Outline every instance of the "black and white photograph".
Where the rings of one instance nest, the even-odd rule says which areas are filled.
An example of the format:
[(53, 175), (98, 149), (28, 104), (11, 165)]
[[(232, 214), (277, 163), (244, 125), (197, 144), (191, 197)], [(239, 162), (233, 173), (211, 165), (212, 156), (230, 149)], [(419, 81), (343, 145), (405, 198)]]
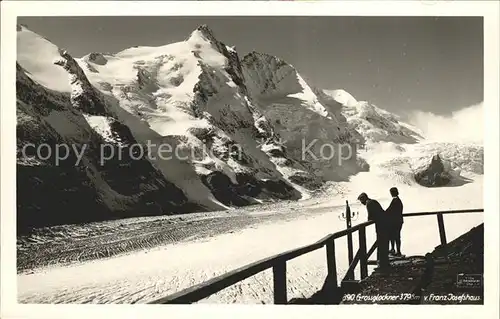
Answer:
[[(485, 181), (498, 178), (498, 118), (488, 119), (486, 107), (498, 108), (498, 100), (485, 99), (487, 40), (483, 14), (351, 15), (264, 14), (260, 15), (203, 14), (197, 9), (192, 15), (42, 14), (19, 14), (15, 19), (15, 71), (9, 103), (2, 101), (2, 109), (16, 114), (7, 137), (2, 113), (2, 167), (15, 150), (4, 151), (4, 139), (11, 139), (17, 153), (11, 181), (2, 183), (2, 190), (12, 188), (13, 204), (2, 210), (13, 222), (16, 274), (9, 275), (17, 287), (12, 289), (18, 304), (218, 304), (279, 305), (485, 305), (486, 287), (493, 277), (486, 276), (486, 263), (498, 270), (498, 255), (485, 261), (488, 238), (486, 232), (498, 239), (498, 224), (488, 226), (492, 199), (485, 192), (499, 190)], [(497, 153), (491, 160), (492, 172), (485, 165), (487, 152)]]

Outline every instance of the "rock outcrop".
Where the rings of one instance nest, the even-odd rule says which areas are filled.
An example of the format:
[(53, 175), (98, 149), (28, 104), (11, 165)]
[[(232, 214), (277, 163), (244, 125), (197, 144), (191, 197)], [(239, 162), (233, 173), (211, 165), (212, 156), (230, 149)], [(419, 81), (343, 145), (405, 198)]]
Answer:
[(449, 171), (445, 170), (445, 165), (439, 155), (436, 155), (432, 157), (429, 165), (418, 170), (415, 174), (415, 179), (420, 185), (428, 187), (439, 187), (448, 185), (452, 181), (452, 176)]

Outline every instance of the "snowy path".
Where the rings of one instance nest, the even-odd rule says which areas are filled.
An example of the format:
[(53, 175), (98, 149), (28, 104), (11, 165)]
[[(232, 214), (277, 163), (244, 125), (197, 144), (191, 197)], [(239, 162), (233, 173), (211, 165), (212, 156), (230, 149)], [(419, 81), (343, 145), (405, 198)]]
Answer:
[[(211, 238), (166, 245), (134, 253), (67, 266), (48, 267), (31, 274), (18, 274), (19, 303), (143, 303), (172, 293), (204, 281), (228, 271), (271, 255), (314, 242), (327, 234), (345, 228), (337, 216), (344, 208), (319, 210), (340, 202), (326, 200), (320, 203), (305, 200), (302, 210), (317, 212), (293, 219), (261, 224), (252, 228), (245, 228), (236, 232), (223, 234)], [(406, 212), (433, 210), (482, 208), (482, 177), (475, 182), (459, 187), (434, 189), (408, 188), (402, 194)], [(309, 296), (320, 288), (326, 275), (326, 252), (322, 249), (290, 261), (287, 266), (288, 298)], [(272, 272), (267, 270), (201, 301), (213, 303), (272, 303)], [(422, 254), (433, 249), (439, 242), (436, 217), (412, 217), (405, 221), (403, 232), (403, 250), (407, 255)], [(482, 214), (445, 215), (445, 223), (448, 241), (452, 240), (483, 221)], [(339, 240), (337, 246), (338, 265), (341, 276), (347, 265), (345, 240)], [(374, 234), (371, 228), (367, 233), (369, 245), (374, 241)], [(362, 220), (366, 219), (364, 209), (354, 205), (354, 210), (360, 210)], [(380, 198), (384, 207), (388, 206), (388, 199)], [(358, 245), (356, 236), (353, 244)]]

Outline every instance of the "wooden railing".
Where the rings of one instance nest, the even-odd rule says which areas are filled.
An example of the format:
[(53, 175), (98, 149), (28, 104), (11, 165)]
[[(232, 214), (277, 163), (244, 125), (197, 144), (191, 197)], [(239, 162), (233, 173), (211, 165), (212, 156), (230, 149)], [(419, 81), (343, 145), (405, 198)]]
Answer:
[[(366, 237), (366, 228), (375, 223), (372, 221), (368, 221), (359, 224), (347, 229), (331, 234), (312, 244), (272, 256), (231, 271), (211, 279), (207, 281), (151, 302), (153, 304), (187, 304), (196, 302), (263, 271), (272, 268), (273, 274), (274, 304), (285, 304), (289, 301), (287, 300), (286, 273), (286, 263), (290, 260), (316, 250), (326, 247), (326, 253), (328, 277), (332, 279), (327, 283), (330, 285), (338, 286), (336, 261), (335, 240), (358, 231), (359, 243), (359, 247), (357, 252), (347, 270), (343, 281), (353, 280), (355, 268), (359, 265), (360, 273), (360, 278), (363, 279), (368, 276), (368, 258), (372, 255), (376, 248), (375, 242), (367, 252)], [(485, 209), (470, 209), (466, 210), (458, 210), (409, 213), (403, 214), (404, 218), (422, 216), (436, 215), (437, 217), (441, 245), (446, 245), (446, 238), (443, 215), (448, 214), (471, 213), (482, 213)]]

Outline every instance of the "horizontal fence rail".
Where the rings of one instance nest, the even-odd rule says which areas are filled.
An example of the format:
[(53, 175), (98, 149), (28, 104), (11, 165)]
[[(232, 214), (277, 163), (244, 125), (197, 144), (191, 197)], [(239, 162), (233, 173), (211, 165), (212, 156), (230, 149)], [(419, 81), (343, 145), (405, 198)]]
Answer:
[[(348, 269), (343, 280), (352, 280), (354, 277), (354, 271), (359, 262), (360, 266), (360, 275), (361, 279), (365, 278), (368, 274), (367, 266), (368, 264), (368, 258), (372, 255), (376, 248), (375, 242), (367, 252), (366, 237), (366, 228), (374, 223), (374, 221), (367, 221), (326, 236), (315, 243), (291, 250), (263, 259), (228, 272), (204, 282), (159, 299), (150, 302), (150, 304), (186, 304), (193, 303), (210, 296), (226, 288), (268, 269), (273, 269), (274, 304), (287, 304), (286, 287), (286, 262), (295, 258), (316, 250), (326, 247), (328, 276), (331, 276), (336, 286), (337, 283), (337, 275), (335, 251), (335, 240), (358, 231), (359, 239), (359, 248)], [(405, 213), (402, 217), (437, 216), (441, 244), (446, 244), (446, 236), (444, 230), (444, 226), (443, 215), (448, 214), (473, 213), (482, 213), (485, 209), (468, 209), (464, 210), (456, 210), (425, 212)]]
[(480, 213), (484, 212), (484, 209), (469, 209), (465, 210), (453, 210), (441, 211), (425, 212), (405, 213), (404, 212), (403, 217), (410, 217), (425, 216), (443, 214), (443, 215), (448, 214), (470, 213)]

